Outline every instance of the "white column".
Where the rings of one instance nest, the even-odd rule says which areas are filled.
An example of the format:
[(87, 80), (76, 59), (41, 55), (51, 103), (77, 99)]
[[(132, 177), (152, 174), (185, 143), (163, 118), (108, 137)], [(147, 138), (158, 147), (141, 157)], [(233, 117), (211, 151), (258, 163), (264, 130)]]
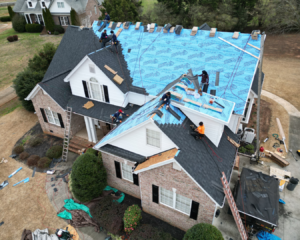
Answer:
[(43, 14), (41, 14), (42, 20), (45, 27), (45, 22), (43, 16)]
[(28, 14), (24, 14), (25, 16), (26, 23), (28, 24), (27, 16), (26, 15)]
[(88, 136), (88, 140), (91, 142), (93, 142), (92, 135), (91, 136), (91, 131), (89, 119), (88, 117), (84, 116), (85, 123)]
[(32, 23), (31, 15), (29, 14), (28, 14), (31, 25)]
[(94, 143), (97, 143), (97, 137), (96, 130), (94, 122), (95, 121), (91, 118), (89, 118), (90, 127), (92, 139)]
[(40, 22), (38, 14), (36, 14), (36, 18), (37, 18), (39, 25), (40, 23)]

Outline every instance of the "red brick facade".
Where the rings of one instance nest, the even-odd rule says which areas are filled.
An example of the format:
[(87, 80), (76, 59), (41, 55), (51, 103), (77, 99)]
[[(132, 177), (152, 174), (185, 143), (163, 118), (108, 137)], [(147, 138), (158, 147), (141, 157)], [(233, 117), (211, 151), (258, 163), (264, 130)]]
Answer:
[[(42, 90), (39, 90), (39, 91), (32, 100), (37, 115), (41, 126), (44, 133), (52, 135), (63, 138), (64, 136), (64, 129), (59, 126), (50, 123), (46, 123), (43, 118), (40, 108), (47, 109), (50, 107), (50, 110), (61, 114), (64, 123), (65, 125), (66, 119), (66, 113), (49, 95), (45, 94), (44, 94)], [(83, 116), (77, 115), (72, 113), (71, 132), (71, 136), (75, 134), (81, 129), (86, 127), (85, 125), (84, 118)]]
[[(108, 185), (109, 185), (118, 189), (124, 192), (125, 193), (133, 196), (140, 199), (140, 187), (127, 180), (118, 178), (116, 176), (116, 172), (114, 160), (115, 161), (122, 163), (124, 163), (124, 159), (121, 158), (113, 155), (102, 152), (102, 155), (103, 163), (106, 169), (107, 173), (107, 177)], [(131, 162), (127, 160), (127, 164), (133, 167), (135, 165)]]

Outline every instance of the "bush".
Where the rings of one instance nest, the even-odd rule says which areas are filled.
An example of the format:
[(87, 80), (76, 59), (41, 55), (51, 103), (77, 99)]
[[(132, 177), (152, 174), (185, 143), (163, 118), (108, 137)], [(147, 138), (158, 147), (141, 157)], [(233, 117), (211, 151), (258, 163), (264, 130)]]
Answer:
[(97, 156), (97, 153), (98, 151), (92, 148), (88, 148), (86, 151), (87, 154), (91, 154)]
[(78, 17), (76, 11), (73, 9), (72, 8), (70, 12), (71, 24), (75, 26), (80, 26), (78, 19)]
[(35, 147), (41, 144), (43, 141), (41, 138), (32, 138), (30, 139), (28, 144), (30, 145), (28, 146)]
[(137, 228), (138, 224), (139, 225), (142, 218), (141, 213), (142, 212), (138, 205), (131, 205), (133, 206), (129, 206), (125, 212), (123, 220), (124, 222), (124, 228), (125, 232), (129, 233), (130, 234), (133, 230)]
[(254, 146), (251, 144), (249, 144), (244, 147), (248, 150), (254, 150)]
[(238, 151), (238, 152), (243, 153), (247, 152), (246, 151), (246, 148), (242, 147), (240, 147)]
[(107, 176), (106, 171), (101, 160), (95, 156), (90, 154), (83, 154), (76, 159), (73, 165), (72, 170), (71, 176), (72, 180), (72, 187), (75, 198), (82, 202), (87, 202), (101, 195), (102, 191), (107, 185)]
[(25, 27), (26, 31), (30, 33), (39, 33), (43, 30), (43, 26), (40, 24), (26, 24)]
[(25, 152), (22, 152), (19, 156), (20, 159), (23, 160), (27, 159), (29, 157), (29, 153)]
[(13, 28), (16, 32), (20, 32), (21, 33), (26, 31), (25, 27), (26, 23), (25, 17), (18, 14), (15, 14), (15, 15), (12, 20), (12, 24)]
[(18, 36), (16, 35), (11, 36), (13, 37), (14, 41), (17, 41), (18, 40)]
[(58, 145), (54, 145), (56, 146), (52, 146), (46, 153), (46, 157), (50, 158), (51, 159), (56, 158), (56, 159), (60, 157), (62, 154), (62, 150), (63, 150), (62, 146)]
[(37, 155), (32, 155), (28, 158), (27, 163), (27, 165), (30, 166), (36, 166), (38, 162), (40, 159), (41, 158)]
[(44, 157), (40, 159), (37, 164), (39, 168), (47, 168), (49, 167), (52, 160), (51, 159), (47, 157)]
[(103, 226), (106, 230), (114, 235), (120, 235), (122, 232), (124, 228), (123, 217), (127, 206), (116, 202), (113, 202), (113, 198), (110, 196), (105, 196), (99, 203), (99, 204), (92, 209), (92, 215), (99, 225)]
[(175, 240), (172, 236), (171, 234), (163, 232), (149, 224), (144, 224), (140, 226), (135, 230), (133, 231), (129, 238), (129, 240), (155, 240), (153, 239), (162, 240)]
[(23, 152), (24, 151), (24, 147), (20, 145), (16, 146), (13, 150), (16, 154), (19, 154)]
[(200, 223), (195, 225), (186, 232), (184, 236), (183, 240), (224, 240), (224, 239), (221, 233), (217, 228), (210, 224), (204, 223)]
[(11, 6), (8, 6), (8, 11), (10, 18), (10, 19), (14, 19), (13, 18), (15, 14), (15, 12), (13, 11)]
[(65, 32), (64, 28), (60, 25), (55, 25), (54, 28), (54, 35), (55, 33), (56, 32), (61, 33), (61, 34)]
[(14, 40), (13, 36), (9, 36), (8, 38), (7, 36), (7, 39), (9, 42), (13, 42)]
[(51, 32), (55, 31), (54, 30), (54, 28), (55, 24), (49, 9), (47, 8), (46, 8), (42, 10), (43, 18), (45, 22), (46, 30), (50, 31)]
[(53, 34), (55, 35), (59, 35), (59, 32), (55, 31), (54, 32)]
[(3, 22), (7, 22), (11, 21), (11, 17), (9, 16), (3, 16), (5, 17), (0, 17), (0, 21)]

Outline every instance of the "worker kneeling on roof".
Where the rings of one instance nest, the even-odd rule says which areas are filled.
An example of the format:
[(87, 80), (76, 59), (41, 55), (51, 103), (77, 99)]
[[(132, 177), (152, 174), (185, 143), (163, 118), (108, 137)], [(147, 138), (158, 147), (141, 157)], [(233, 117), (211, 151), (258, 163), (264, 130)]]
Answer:
[(166, 105), (166, 109), (168, 109), (170, 104), (171, 93), (169, 92), (168, 92), (164, 94), (160, 100), (156, 107), (160, 107), (164, 102)]
[[(120, 109), (118, 111), (112, 115), (110, 115), (110, 116), (112, 120), (112, 121), (117, 122), (122, 122), (121, 120), (123, 119), (123, 115), (125, 115), (125, 112)], [(129, 116), (127, 113), (126, 116)]]
[(193, 138), (197, 139), (195, 140), (200, 139), (203, 137), (204, 137), (205, 132), (205, 128), (203, 122), (200, 122), (199, 125), (200, 126), (196, 128), (194, 125), (191, 125), (191, 127), (193, 130), (193, 132), (191, 132), (191, 135), (195, 137)]
[(107, 35), (106, 31), (105, 29), (101, 35), (101, 37), (99, 41), (101, 42), (101, 48), (104, 48), (107, 41), (108, 36)]

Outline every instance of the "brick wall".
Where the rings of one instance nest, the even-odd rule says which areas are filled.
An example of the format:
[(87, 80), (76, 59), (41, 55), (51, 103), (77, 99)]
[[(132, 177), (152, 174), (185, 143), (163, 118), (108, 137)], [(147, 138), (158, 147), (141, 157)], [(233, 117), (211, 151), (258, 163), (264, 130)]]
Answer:
[[(102, 155), (103, 163), (106, 169), (107, 173), (107, 177), (108, 185), (109, 185), (116, 188), (125, 193), (133, 196), (140, 199), (140, 187), (136, 185), (131, 182), (124, 179), (117, 178), (116, 175), (115, 165), (114, 161), (117, 161), (121, 163), (125, 162), (122, 158), (102, 152)], [(131, 162), (127, 160), (127, 164), (133, 167), (135, 165)]]
[[(42, 90), (39, 90), (39, 91), (36, 95), (32, 100), (37, 115), (41, 126), (44, 133), (52, 135), (63, 138), (64, 136), (64, 129), (59, 126), (49, 123), (44, 122), (43, 116), (42, 116), (40, 108), (44, 109), (50, 107), (50, 110), (61, 114), (64, 124), (65, 126), (66, 120), (66, 114), (64, 110), (50, 97), (46, 94), (44, 94)], [(84, 117), (76, 114), (72, 113), (71, 132), (71, 136), (76, 133), (85, 126)]]
[[(142, 206), (144, 211), (159, 218), (172, 225), (185, 231), (192, 227), (194, 225), (202, 222), (211, 224), (213, 219), (215, 208), (215, 204), (194, 182), (183, 170), (180, 171), (173, 169), (173, 163), (167, 165), (143, 172), (139, 174), (142, 196)], [(198, 219), (196, 220), (192, 219), (187, 215), (164, 205), (152, 202), (152, 184), (166, 189), (172, 191), (172, 187), (176, 189), (176, 193), (191, 199), (199, 203)]]
[[(90, 22), (90, 24), (94, 24), (93, 23), (96, 19), (97, 21), (100, 15), (100, 12), (98, 4), (99, 3), (95, 0), (88, 0), (86, 7), (86, 10), (85, 11), (87, 16), (89, 16)], [(97, 14), (95, 11), (95, 5), (96, 7)]]
[[(56, 15), (52, 15), (52, 17), (54, 21), (55, 25), (61, 25), (60, 22), (59, 17), (63, 16), (67, 16), (69, 20), (69, 24), (71, 25), (71, 19), (70, 15), (58, 15), (60, 16)], [(68, 26), (61, 26), (66, 30)]]

